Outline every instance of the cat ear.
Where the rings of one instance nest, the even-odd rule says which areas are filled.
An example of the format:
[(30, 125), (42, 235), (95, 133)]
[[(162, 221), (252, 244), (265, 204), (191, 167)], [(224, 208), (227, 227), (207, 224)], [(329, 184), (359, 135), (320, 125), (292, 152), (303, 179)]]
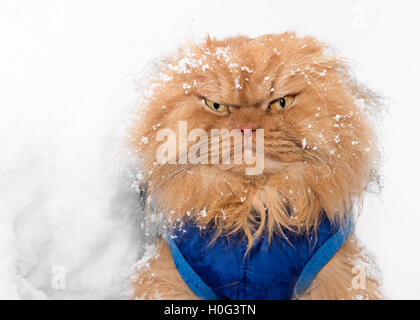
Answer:
[(324, 52), (327, 47), (327, 46), (323, 44), (316, 39), (312, 37), (306, 37), (299, 39), (299, 45), (301, 46), (302, 52), (306, 55), (317, 55), (321, 56)]
[(336, 71), (340, 73), (346, 86), (347, 86), (349, 92), (356, 100), (363, 101), (363, 109), (376, 118), (378, 122), (377, 125), (381, 126), (384, 116), (387, 112), (387, 106), (385, 100), (383, 96), (367, 87), (366, 85), (358, 81), (352, 69), (345, 63), (341, 62), (342, 63), (337, 63)]

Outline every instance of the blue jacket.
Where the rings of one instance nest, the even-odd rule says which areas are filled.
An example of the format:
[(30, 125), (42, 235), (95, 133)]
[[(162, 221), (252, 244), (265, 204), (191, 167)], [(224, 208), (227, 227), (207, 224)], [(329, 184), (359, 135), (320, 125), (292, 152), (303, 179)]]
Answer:
[(291, 232), (284, 232), (289, 241), (279, 235), (273, 237), (270, 244), (267, 237), (262, 236), (254, 242), (252, 249), (245, 255), (247, 248), (247, 240), (237, 235), (229, 236), (219, 236), (216, 241), (209, 245), (214, 235), (210, 232), (201, 230), (193, 225), (188, 225), (181, 230), (174, 231), (166, 238), (175, 264), (181, 276), (194, 293), (200, 298), (210, 300), (223, 299), (240, 300), (263, 299), (291, 299), (296, 295), (302, 294), (311, 283), (317, 274), (328, 262), (349, 237), (353, 230), (353, 220), (349, 223), (340, 227), (333, 226), (327, 219), (323, 219), (316, 233), (299, 236)]

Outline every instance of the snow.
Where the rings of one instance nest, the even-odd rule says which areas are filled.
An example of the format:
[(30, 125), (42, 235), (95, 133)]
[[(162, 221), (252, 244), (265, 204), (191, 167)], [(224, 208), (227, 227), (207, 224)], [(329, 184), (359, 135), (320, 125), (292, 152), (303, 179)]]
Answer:
[[(138, 102), (137, 89), (140, 72), (149, 66), (149, 61), (172, 51), (190, 35), (202, 39), (207, 32), (217, 36), (243, 34), (254, 35), (296, 29), (300, 34), (317, 36), (322, 40), (334, 44), (341, 54), (350, 58), (358, 78), (388, 97), (390, 108), (383, 131), (383, 192), (381, 196), (367, 195), (357, 229), (358, 235), (377, 259), (383, 274), (384, 287), (390, 298), (420, 299), (420, 267), (418, 227), (420, 216), (418, 207), (419, 151), (413, 142), (417, 139), (419, 111), (416, 80), (420, 70), (418, 40), (400, 36), (420, 27), (417, 15), (420, 5), (416, 0), (406, 1), (403, 6), (377, 0), (362, 4), (358, 1), (339, 2), (331, 0), (321, 3), (310, 1), (279, 2), (261, 1), (255, 7), (255, 1), (214, 1), (206, 3), (205, 11), (201, 2), (181, 0), (174, 2), (158, 0), (154, 2), (97, 0), (87, 2), (46, 0), (40, 2), (3, 0), (0, 4), (0, 146), (0, 298), (17, 299), (126, 298), (126, 282), (138, 259), (151, 250), (139, 234), (140, 220), (136, 196), (132, 186), (136, 166), (123, 144), (130, 113)], [(53, 288), (57, 270), (65, 271), (65, 288)], [(191, 57), (175, 67), (183, 73), (195, 61)], [(220, 58), (232, 62), (228, 50), (219, 50)], [(200, 65), (205, 71), (210, 67), (202, 61)]]
[[(140, 260), (133, 264), (130, 271), (129, 271), (125, 285), (125, 290), (123, 293), (124, 296), (129, 297), (133, 296), (134, 292), (134, 289), (130, 284), (135, 282), (136, 281), (138, 277), (138, 273), (142, 271), (142, 269), (146, 268), (150, 268), (149, 263), (150, 259), (154, 257), (156, 255), (157, 251), (157, 247), (153, 244), (146, 244), (144, 253)], [(142, 297), (138, 297), (136, 298), (140, 298)]]

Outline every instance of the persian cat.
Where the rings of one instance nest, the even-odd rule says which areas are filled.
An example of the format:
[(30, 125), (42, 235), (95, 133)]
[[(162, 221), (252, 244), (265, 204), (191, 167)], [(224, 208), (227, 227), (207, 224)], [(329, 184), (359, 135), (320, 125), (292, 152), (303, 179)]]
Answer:
[[(154, 256), (139, 270), (133, 285), (133, 298), (152, 299), (199, 299), (195, 285), (188, 282), (178, 266), (174, 262), (174, 250), (182, 253), (182, 246), (194, 243), (186, 258), (196, 277), (219, 298), (292, 299), (382, 299), (379, 280), (374, 272), (375, 261), (367, 254), (353, 234), (353, 228), (360, 210), (363, 195), (371, 184), (377, 181), (378, 151), (372, 113), (377, 100), (374, 94), (354, 80), (347, 65), (326, 45), (311, 37), (299, 37), (290, 32), (282, 34), (270, 34), (252, 38), (240, 36), (218, 40), (208, 37), (200, 44), (186, 43), (175, 55), (160, 61), (149, 81), (147, 97), (139, 110), (139, 116), (130, 134), (131, 143), (143, 166), (142, 180), (146, 210), (150, 220), (163, 219), (163, 234), (156, 242)], [(300, 251), (320, 250), (317, 244), (322, 238), (320, 231), (327, 222), (329, 232), (346, 225), (352, 220), (352, 228), (337, 249), (299, 292), (294, 286), (300, 270), (290, 267), (283, 280), (287, 282), (287, 295), (267, 292), (277, 292), (275, 286), (262, 292), (258, 274), (270, 274), (272, 268), (278, 270), (288, 263), (283, 257), (299, 250), (296, 264), (301, 262)], [(246, 275), (254, 286), (245, 294), (243, 280), (231, 280), (247, 269), (254, 268), (255, 276)], [(183, 239), (183, 234), (191, 232), (191, 225), (198, 228), (194, 237)], [(178, 248), (171, 249), (168, 238), (179, 238)], [(263, 254), (263, 263), (252, 263), (257, 254)], [(303, 239), (296, 245), (293, 239)], [(254, 161), (246, 161), (246, 155)]]

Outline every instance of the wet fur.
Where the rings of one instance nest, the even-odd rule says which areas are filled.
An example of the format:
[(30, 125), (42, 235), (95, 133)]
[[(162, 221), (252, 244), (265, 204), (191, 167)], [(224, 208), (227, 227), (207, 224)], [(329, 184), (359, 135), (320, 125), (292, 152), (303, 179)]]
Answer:
[[(277, 35), (265, 35), (257, 38), (237, 37), (220, 40), (210, 38), (198, 45), (188, 43), (174, 56), (164, 60), (157, 66), (156, 75), (149, 84), (151, 92), (132, 131), (132, 145), (143, 161), (145, 175), (143, 180), (148, 186), (147, 196), (153, 201), (153, 210), (147, 205), (148, 213), (164, 215), (170, 227), (177, 221), (193, 219), (198, 223), (215, 228), (217, 235), (241, 232), (246, 236), (250, 245), (266, 229), (270, 236), (281, 235), (285, 229), (304, 234), (316, 227), (324, 216), (339, 225), (350, 212), (357, 213), (368, 185), (377, 179), (377, 156), (376, 139), (369, 115), (369, 108), (374, 97), (369, 91), (359, 86), (352, 78), (345, 63), (314, 38), (298, 38), (293, 32)], [(157, 165), (155, 157), (159, 144), (156, 140), (157, 128), (171, 128), (176, 132), (178, 121), (187, 121), (189, 129), (202, 128), (208, 132), (213, 128), (236, 129), (244, 125), (251, 125), (264, 129), (265, 146), (265, 168), (262, 174), (250, 177), (244, 174), (244, 165), (207, 165), (175, 164)], [(351, 290), (352, 267), (363, 260), (357, 240), (352, 237), (320, 272), (311, 286), (300, 299), (344, 299), (381, 297), (378, 281), (368, 276), (366, 290)], [(159, 240), (159, 251), (146, 268), (140, 272), (135, 287), (135, 297), (145, 298), (182, 299), (196, 298), (177, 273), (166, 244)], [(296, 94), (295, 100), (290, 107), (277, 113), (271, 113), (266, 108), (269, 102), (288, 94)], [(232, 106), (232, 112), (225, 116), (215, 114), (202, 105), (201, 97)], [(364, 101), (366, 110), (361, 110), (356, 99)], [(200, 214), (204, 208), (206, 215)]]

